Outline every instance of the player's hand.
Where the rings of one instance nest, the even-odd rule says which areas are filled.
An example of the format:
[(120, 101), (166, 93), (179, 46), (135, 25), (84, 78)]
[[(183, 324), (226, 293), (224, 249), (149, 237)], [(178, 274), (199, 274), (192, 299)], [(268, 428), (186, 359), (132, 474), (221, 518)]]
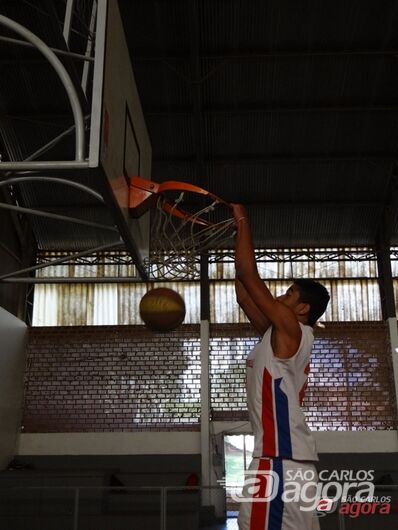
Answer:
[(231, 204), (234, 216), (235, 221), (237, 224), (240, 220), (244, 219), (248, 219), (246, 208), (241, 204), (233, 203)]

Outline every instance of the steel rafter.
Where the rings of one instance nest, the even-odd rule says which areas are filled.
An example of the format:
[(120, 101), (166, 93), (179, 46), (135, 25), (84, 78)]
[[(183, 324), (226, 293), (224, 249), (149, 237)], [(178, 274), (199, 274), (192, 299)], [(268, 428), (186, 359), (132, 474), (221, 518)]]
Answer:
[(78, 218), (56, 214), (51, 212), (44, 211), (35, 209), (27, 208), (0, 202), (0, 209), (9, 210), (19, 212), (24, 214), (47, 218), (64, 222), (67, 222), (100, 229), (119, 233), (116, 227), (112, 226), (85, 220)]
[[(320, 113), (339, 112), (343, 113), (388, 112), (398, 112), (398, 106), (393, 104), (375, 105), (366, 106), (360, 105), (330, 105), (308, 106), (300, 106), (296, 105), (275, 106), (276, 105), (251, 106), (239, 105), (239, 107), (223, 106), (205, 107), (202, 112), (206, 115), (239, 115), (252, 114), (256, 115), (261, 114), (284, 113), (290, 114), (301, 113), (309, 114), (310, 113)], [(147, 108), (146, 117), (163, 117), (167, 118), (171, 115), (186, 116), (192, 115), (192, 108), (183, 106), (167, 106), (169, 107), (151, 108)]]
[(37, 262), (42, 264), (46, 263), (49, 265), (54, 265), (50, 262), (55, 258), (60, 258), (64, 257), (68, 260), (62, 263), (62, 265), (82, 265), (91, 266), (106, 265), (135, 266), (135, 263), (130, 254), (123, 254), (103, 252), (95, 255), (85, 256), (72, 256), (68, 253), (53, 252), (49, 255), (44, 253), (39, 253), (38, 256)]
[[(88, 277), (80, 276), (78, 277), (13, 277), (0, 280), (0, 283), (25, 284), (115, 284), (142, 283), (142, 279), (137, 276), (122, 276)], [(363, 277), (355, 276), (337, 277), (329, 278), (323, 276), (310, 278), (317, 281), (333, 280), (334, 281), (360, 281), (358, 282), (377, 280), (377, 276), (371, 276)], [(194, 282), (199, 283), (199, 278), (195, 277), (175, 280), (175, 278), (152, 278), (150, 282), (144, 282), (147, 283), (156, 282), (156, 284), (164, 283), (168, 283), (172, 281), (180, 283), (187, 283)], [(262, 280), (269, 282), (281, 282), (283, 281), (290, 282), (293, 278), (287, 276), (283, 277), (270, 277), (262, 276)], [(233, 282), (234, 280), (230, 278), (209, 278), (209, 284), (220, 282)]]
[[(94, 58), (84, 55), (55, 48), (49, 46), (49, 49), (57, 55), (62, 56), (66, 56), (75, 59), (88, 62), (94, 62)], [(36, 48), (36, 46), (29, 42), (18, 39), (2, 36), (0, 36), (0, 41), (25, 47)], [(30, 61), (39, 62), (44, 60), (42, 59), (23, 59), (23, 58), (18, 61), (25, 62)], [(9, 62), (16, 62), (10, 59)], [(3, 60), (0, 61), (3, 62)]]
[(3, 280), (17, 276), (23, 273), (33, 272), (37, 270), (45, 268), (49, 266), (64, 264), (70, 259), (74, 257), (80, 257), (89, 255), (92, 253), (100, 252), (107, 249), (116, 247), (120, 246), (124, 243), (120, 241), (115, 241), (115, 242), (103, 245), (71, 255), (60, 257), (54, 260), (45, 263), (37, 264), (34, 266), (25, 268), (8, 273), (0, 276), (0, 280)]
[[(200, 55), (200, 59), (211, 61), (233, 62), (238, 61), (263, 61), (278, 58), (290, 58), (305, 59), (309, 57), (364, 57), (362, 56), (388, 57), (395, 58), (398, 54), (398, 50), (393, 49), (375, 50), (370, 49), (366, 50), (293, 50), (280, 51), (256, 50), (245, 52), (236, 52), (236, 50), (226, 50), (214, 51), (209, 50), (203, 51)], [(164, 62), (164, 57), (160, 55), (156, 49), (151, 50), (135, 50), (132, 57), (133, 63), (146, 62)], [(170, 50), (167, 56), (167, 61), (188, 61), (189, 57), (179, 51)]]
[[(376, 251), (369, 249), (360, 249), (348, 250), (344, 249), (328, 250), (288, 250), (280, 249), (278, 250), (256, 250), (256, 261), (259, 262), (315, 262), (338, 261), (376, 261)], [(230, 262), (234, 261), (235, 255), (234, 251), (231, 250), (211, 255), (210, 263), (215, 263)], [(398, 259), (398, 251), (395, 256), (390, 259)]]
[[(261, 262), (316, 262), (339, 261), (375, 261), (377, 257), (375, 249), (363, 248), (365, 249), (308, 249), (288, 250), (284, 249), (266, 250), (256, 250), (256, 261)], [(116, 252), (102, 252), (96, 255), (77, 256), (55, 251), (52, 253), (39, 253), (37, 259), (39, 263), (54, 265), (50, 262), (55, 258), (65, 258), (61, 265), (69, 264), (93, 266), (100, 265), (116, 265), (125, 266), (136, 265), (129, 254)], [(226, 263), (233, 262), (235, 257), (234, 249), (209, 253), (209, 263)], [(398, 261), (398, 248), (392, 248), (390, 251), (390, 257), (392, 261)], [(198, 256), (198, 263), (201, 258)]]
[[(205, 156), (203, 162), (219, 165), (232, 165), (265, 164), (296, 163), (330, 163), (330, 161), (343, 163), (350, 162), (377, 163), (394, 162), (396, 159), (396, 152), (384, 153), (369, 153), (363, 155), (359, 155), (354, 153), (311, 153), (299, 155), (293, 155), (286, 153), (285, 154), (277, 153), (273, 155), (265, 156), (259, 153), (255, 153), (248, 155), (244, 154), (240, 156), (225, 155)], [(163, 164), (187, 164), (196, 162), (196, 156), (158, 156), (154, 158), (154, 163)]]

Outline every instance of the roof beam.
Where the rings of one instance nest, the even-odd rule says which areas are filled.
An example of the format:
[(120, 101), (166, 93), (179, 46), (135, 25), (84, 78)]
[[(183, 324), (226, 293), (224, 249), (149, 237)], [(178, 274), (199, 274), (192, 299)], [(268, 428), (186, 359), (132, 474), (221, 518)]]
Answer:
[(280, 209), (285, 208), (293, 208), (297, 207), (302, 208), (331, 208), (335, 209), (348, 208), (384, 208), (384, 201), (375, 202), (377, 201), (341, 201), (319, 200), (314, 198), (312, 201), (307, 200), (305, 201), (300, 200), (294, 201), (283, 201), (277, 200), (273, 201), (269, 200), (252, 202), (253, 201), (245, 201), (245, 206), (252, 208), (267, 208), (265, 209), (276, 208)]
[[(238, 156), (227, 155), (211, 156), (204, 157), (204, 161), (208, 163), (220, 165), (270, 164), (289, 163), (310, 163), (351, 162), (374, 163), (372, 164), (391, 162), (398, 158), (397, 153), (368, 153), (360, 154), (320, 153), (318, 154), (305, 154), (301, 155), (279, 154), (272, 155), (254, 154), (249, 154)], [(158, 155), (153, 158), (153, 163), (164, 164), (171, 164), (186, 163), (191, 164), (196, 162), (196, 156), (164, 156)]]
[[(397, 58), (398, 56), (398, 50), (393, 49), (359, 50), (352, 49), (350, 50), (285, 50), (275, 51), (261, 50), (241, 52), (234, 50), (227, 50), (205, 51), (200, 55), (200, 59), (208, 60), (229, 61), (262, 61), (277, 58), (297, 58), (320, 57), (345, 57), (349, 56), (358, 57), (366, 56), (375, 57), (383, 56)], [(133, 62), (161, 62), (165, 60), (165, 56), (159, 56), (157, 48), (152, 51), (148, 50), (133, 50), (131, 56)], [(190, 60), (188, 53), (181, 53), (181, 51), (169, 50), (166, 55), (167, 61), (183, 61)]]
[[(234, 114), (238, 115), (247, 114), (293, 113), (317, 113), (340, 112), (357, 112), (361, 113), (370, 112), (398, 112), (398, 105), (393, 105), (374, 105), (370, 106), (354, 105), (341, 105), (299, 106), (295, 105), (277, 106), (270, 105), (258, 106), (249, 106), (239, 105), (239, 107), (225, 106), (216, 106), (203, 108), (202, 112), (208, 115), (227, 114)], [(185, 106), (167, 106), (169, 107), (151, 108), (147, 109), (145, 113), (145, 117), (170, 117), (170, 115), (188, 116), (194, 114), (194, 108)]]

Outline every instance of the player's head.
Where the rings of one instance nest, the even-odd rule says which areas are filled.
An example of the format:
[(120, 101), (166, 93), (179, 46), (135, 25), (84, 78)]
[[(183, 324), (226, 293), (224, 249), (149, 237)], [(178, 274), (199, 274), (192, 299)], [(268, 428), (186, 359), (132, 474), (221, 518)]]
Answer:
[(308, 325), (313, 326), (326, 310), (330, 297), (330, 296), (326, 288), (320, 283), (310, 279), (294, 279), (294, 284), (298, 289), (300, 293), (299, 302), (308, 304), (310, 307), (307, 317), (307, 321)]

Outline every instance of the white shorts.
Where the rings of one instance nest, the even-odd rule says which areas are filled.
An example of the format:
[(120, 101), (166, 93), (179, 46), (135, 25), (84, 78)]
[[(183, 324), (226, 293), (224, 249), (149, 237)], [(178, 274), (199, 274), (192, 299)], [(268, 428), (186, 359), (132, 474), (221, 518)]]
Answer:
[[(282, 495), (286, 481), (298, 483), (297, 489), (301, 491), (302, 487), (307, 484), (306, 493), (308, 498), (316, 498), (316, 485), (318, 478), (315, 466), (311, 463), (306, 463), (282, 459), (254, 458), (249, 467), (242, 493), (242, 500), (238, 520), (239, 530), (320, 530), (319, 521), (314, 511), (302, 511), (301, 507), (311, 507), (315, 502), (306, 503), (301, 500), (288, 502), (283, 502)], [(287, 490), (291, 491), (291, 485)], [(314, 486), (307, 483), (312, 482)]]

